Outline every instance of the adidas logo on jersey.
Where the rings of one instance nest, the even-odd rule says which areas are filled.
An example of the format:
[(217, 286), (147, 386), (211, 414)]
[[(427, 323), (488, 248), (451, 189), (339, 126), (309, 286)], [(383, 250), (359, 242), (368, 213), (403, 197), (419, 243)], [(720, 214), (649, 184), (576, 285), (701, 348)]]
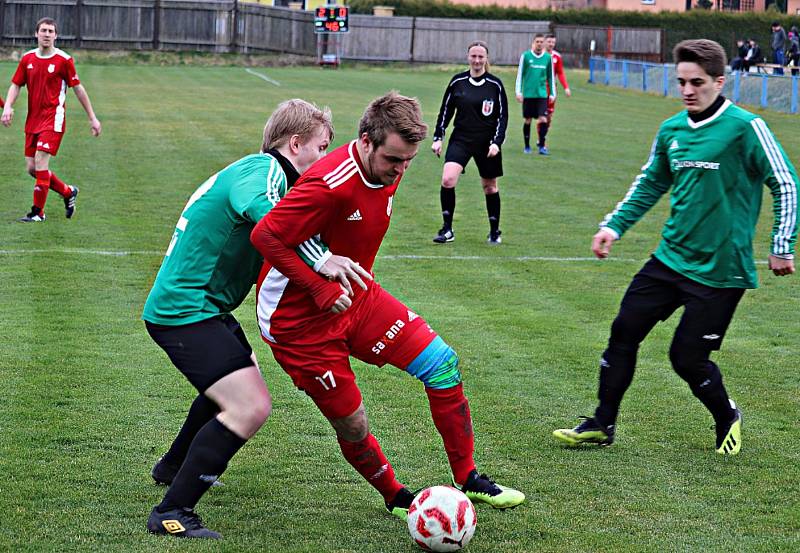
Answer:
[(679, 148), (678, 140), (674, 139), (671, 144), (669, 148), (670, 150), (674, 150)]
[(355, 212), (350, 215), (347, 219), (347, 221), (360, 221), (362, 220), (362, 216), (359, 209), (358, 208)]

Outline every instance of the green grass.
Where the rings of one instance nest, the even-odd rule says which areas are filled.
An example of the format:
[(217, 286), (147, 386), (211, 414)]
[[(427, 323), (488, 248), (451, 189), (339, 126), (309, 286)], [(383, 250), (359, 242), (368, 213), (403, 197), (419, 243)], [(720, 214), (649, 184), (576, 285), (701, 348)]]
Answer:
[[(13, 221), (30, 207), (32, 181), (23, 171), (24, 94), (12, 130), (0, 129), (0, 280), (0, 372), (4, 386), (0, 395), (0, 551), (235, 551), (380, 552), (415, 551), (403, 525), (387, 515), (377, 494), (342, 460), (333, 433), (311, 402), (294, 388), (258, 338), (252, 297), (237, 311), (262, 363), (274, 401), (274, 416), (231, 463), (222, 487), (211, 490), (197, 509), (226, 538), (222, 543), (190, 543), (149, 536), (143, 527), (148, 513), (164, 492), (149, 480), (149, 468), (168, 445), (193, 397), (193, 390), (146, 334), (138, 316), (186, 198), (212, 173), (241, 156), (258, 150), (264, 120), (279, 101), (296, 95), (333, 108), (337, 145), (353, 137), (362, 109), (370, 99), (392, 88), (420, 97), (428, 123), (433, 124), (446, 83), (455, 68), (373, 69), (259, 68), (282, 85), (278, 88), (236, 67), (87, 65), (78, 68), (104, 127), (103, 136), (93, 140), (79, 104), (70, 92), (67, 137), (52, 169), (82, 190), (75, 219), (63, 219), (60, 198), (52, 193), (45, 225), (20, 225)], [(669, 366), (666, 354), (675, 320), (657, 327), (642, 347), (637, 376), (623, 404), (616, 445), (608, 449), (564, 450), (552, 441), (549, 433), (593, 409), (599, 357), (624, 288), (655, 246), (667, 211), (663, 201), (618, 244), (609, 262), (555, 260), (586, 257), (597, 222), (622, 197), (644, 160), (659, 122), (680, 107), (672, 100), (586, 84), (586, 73), (570, 73), (574, 97), (561, 99), (549, 140), (552, 157), (522, 156), (520, 108), (513, 101), (502, 183), (504, 245), (486, 247), (485, 208), (475, 168), (471, 165), (459, 184), (455, 243), (439, 248), (429, 242), (440, 224), (438, 198), (441, 163), (424, 143), (395, 200), (394, 220), (375, 267), (379, 282), (421, 314), (459, 352), (476, 431), (476, 457), (482, 470), (528, 493), (528, 502), (511, 512), (482, 509), (470, 552), (597, 551), (798, 551), (800, 545), (800, 455), (796, 439), (800, 409), (796, 341), (799, 334), (800, 288), (796, 277), (777, 279), (759, 264), (763, 288), (746, 294), (717, 360), (746, 417), (743, 454), (727, 459), (713, 454), (712, 420)], [(378, 369), (354, 363), (374, 431), (403, 481), (414, 487), (448, 482), (449, 471), (419, 383), (390, 368)], [(796, 117), (767, 112), (763, 114), (795, 163), (800, 157)], [(766, 259), (771, 204), (766, 197), (756, 243), (757, 259)], [(7, 82), (15, 66), (0, 62), (0, 82)], [(499, 70), (507, 86), (513, 87), (513, 70)]]

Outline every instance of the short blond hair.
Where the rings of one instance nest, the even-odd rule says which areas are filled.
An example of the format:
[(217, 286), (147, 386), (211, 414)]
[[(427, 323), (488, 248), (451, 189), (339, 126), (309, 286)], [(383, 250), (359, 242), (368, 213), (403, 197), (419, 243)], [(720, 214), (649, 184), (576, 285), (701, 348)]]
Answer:
[(387, 94), (372, 101), (367, 107), (359, 123), (359, 137), (366, 133), (370, 141), (376, 148), (384, 144), (389, 133), (393, 132), (398, 134), (403, 141), (413, 144), (417, 144), (425, 139), (427, 132), (427, 125), (423, 122), (421, 108), (418, 99), (401, 95), (394, 90)]
[(329, 139), (333, 140), (334, 131), (330, 109), (326, 107), (321, 109), (312, 103), (296, 98), (281, 102), (266, 122), (263, 134), (262, 152), (280, 147), (286, 144), (292, 135), (298, 135), (303, 144), (307, 143), (311, 138), (322, 127), (328, 131)]

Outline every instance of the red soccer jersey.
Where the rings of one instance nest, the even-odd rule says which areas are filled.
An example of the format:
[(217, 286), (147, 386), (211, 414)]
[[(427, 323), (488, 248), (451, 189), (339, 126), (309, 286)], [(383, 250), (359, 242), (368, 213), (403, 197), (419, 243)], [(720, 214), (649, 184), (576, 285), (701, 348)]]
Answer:
[(38, 134), (44, 131), (53, 131), (61, 133), (65, 132), (65, 105), (67, 88), (80, 84), (72, 57), (57, 48), (49, 57), (40, 57), (37, 48), (28, 52), (23, 56), (11, 81), (20, 87), (28, 86), (28, 112), (25, 128), (26, 133)]
[[(371, 271), (376, 255), (389, 226), (392, 209), (392, 202), (399, 180), (388, 186), (367, 182), (354, 141), (338, 148), (314, 164), (298, 181), (287, 195), (270, 211), (262, 222), (287, 250), (292, 250), (312, 236), (318, 235), (333, 253), (351, 258), (367, 270)], [(289, 280), (271, 264), (268, 257), (259, 283), (258, 313), (262, 334), (265, 338), (298, 331), (306, 324), (324, 317), (329, 318), (332, 314), (319, 308), (308, 290)], [(354, 285), (354, 305), (363, 297), (364, 291)], [(373, 281), (367, 281), (368, 288)]]
[(554, 72), (558, 78), (563, 88), (569, 88), (564, 70), (563, 61), (561, 54), (554, 50), (550, 52), (551, 54)]

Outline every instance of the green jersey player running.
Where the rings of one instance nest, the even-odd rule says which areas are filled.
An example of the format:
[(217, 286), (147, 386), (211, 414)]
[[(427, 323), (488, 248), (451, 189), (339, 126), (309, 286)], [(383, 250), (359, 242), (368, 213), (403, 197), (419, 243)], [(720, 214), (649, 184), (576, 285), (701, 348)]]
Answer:
[[(147, 525), (149, 532), (179, 537), (220, 538), (219, 534), (204, 527), (193, 507), (226, 468), (230, 459), (263, 424), (271, 411), (271, 399), (248, 340), (231, 312), (241, 304), (256, 281), (264, 260), (250, 243), (250, 232), (309, 166), (323, 156), (334, 134), (329, 112), (297, 98), (281, 103), (265, 125), (262, 152), (240, 159), (207, 180), (191, 196), (180, 217), (164, 259), (144, 307), (143, 317), (148, 333), (199, 392), (190, 409), (185, 422), (169, 450), (155, 465), (151, 474), (156, 482), (170, 485), (161, 503), (152, 509)], [(297, 247), (297, 253), (304, 261), (330, 280), (338, 280), (346, 290), (336, 303), (347, 304), (352, 290), (349, 279), (366, 288), (359, 275), (369, 279), (369, 274), (347, 258), (332, 255), (322, 244), (311, 239)]]
[(734, 455), (740, 452), (742, 415), (736, 404), (729, 398), (718, 366), (709, 358), (712, 351), (718, 350), (744, 290), (758, 286), (751, 246), (762, 200), (762, 185), (766, 185), (772, 194), (774, 219), (770, 242), (769, 267), (777, 277), (794, 273), (794, 251), (797, 234), (797, 173), (763, 119), (738, 107), (720, 95), (725, 79), (726, 57), (721, 45), (709, 40), (690, 40), (679, 43), (674, 50), (678, 84), (686, 110), (666, 120), (658, 131), (648, 160), (626, 196), (605, 219), (593, 240), (592, 249), (597, 257), (606, 258), (612, 245), (654, 205), (670, 189), (671, 212), (662, 232), (662, 239), (653, 256), (632, 281), (623, 298), (619, 312), (612, 325), (609, 341), (600, 363), (599, 402), (593, 417), (586, 417), (576, 428), (554, 430), (555, 439), (570, 446), (584, 443), (611, 444), (614, 439), (615, 424), (622, 397), (632, 381), (639, 345), (658, 321), (667, 319), (678, 307), (685, 307), (668, 353), (673, 368), (713, 416), (716, 428), (716, 453)]

